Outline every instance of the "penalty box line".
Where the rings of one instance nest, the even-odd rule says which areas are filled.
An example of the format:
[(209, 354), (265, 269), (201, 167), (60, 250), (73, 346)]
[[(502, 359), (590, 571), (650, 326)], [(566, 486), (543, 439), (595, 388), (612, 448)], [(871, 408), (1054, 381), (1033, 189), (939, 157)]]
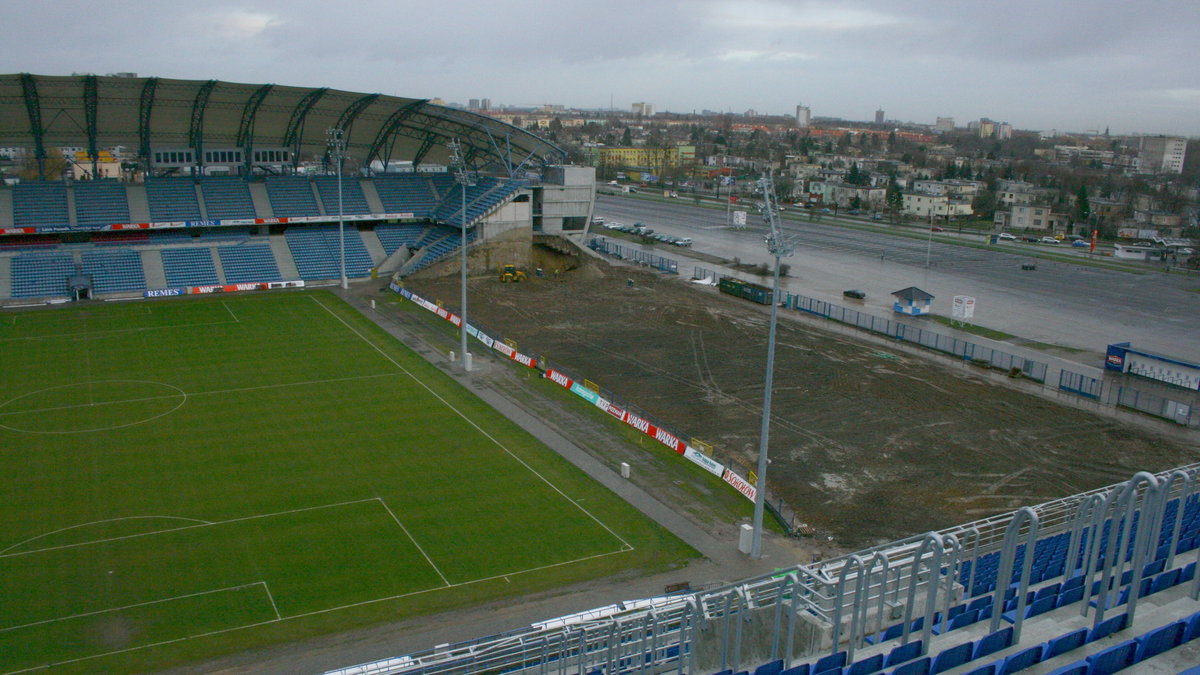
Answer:
[(122, 611), (159, 604), (231, 591), (235, 591), (258, 586), (262, 586), (271, 604), (272, 610), (276, 616), (275, 621), (282, 620), (273, 596), (266, 581), (262, 580), (255, 582), (186, 594), (115, 607), (98, 610), (33, 622), (20, 625), (0, 628), (0, 633), (9, 632), (27, 628), (114, 612)]
[[(193, 639), (210, 637), (311, 616), (319, 615), (362, 606), (422, 595), (447, 589), (545, 570), (632, 551), (632, 547), (625, 545), (621, 549), (568, 561), (482, 578), (442, 587), (436, 587), (339, 606), (270, 620), (250, 623), (245, 625), (132, 647), (56, 662), (56, 665), (66, 665), (183, 642)], [(45, 669), (44, 664), (8, 672), (3, 675), (13, 675)]]
[(477, 423), (435, 391), (426, 383), (412, 373), (383, 350), (318, 299), (312, 296), (308, 296), (322, 308), (368, 345), (424, 389), (450, 410), (511, 457), (555, 492), (600, 526), (625, 547), (632, 550), (633, 546), (606, 524), (522, 459)]

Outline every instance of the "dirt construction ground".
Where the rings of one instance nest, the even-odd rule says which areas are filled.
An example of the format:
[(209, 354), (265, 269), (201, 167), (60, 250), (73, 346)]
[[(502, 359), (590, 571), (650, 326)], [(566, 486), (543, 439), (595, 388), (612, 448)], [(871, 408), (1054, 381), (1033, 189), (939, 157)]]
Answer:
[[(1138, 470), (1158, 471), (1199, 460), (1196, 442), (1064, 405), (1011, 387), (1000, 378), (940, 357), (924, 357), (889, 344), (824, 331), (811, 320), (782, 309), (780, 316), (768, 476), (772, 486), (830, 548), (850, 551), (1125, 480)], [(521, 352), (541, 356), (575, 376), (587, 378), (691, 436), (714, 444), (718, 459), (735, 457), (745, 467), (757, 462), (769, 309), (670, 277), (586, 257), (577, 269), (515, 284), (502, 284), (493, 275), (471, 279), (469, 319), (518, 343)], [(448, 277), (408, 280), (405, 286), (424, 296), (457, 307), (459, 291), (456, 271)], [(688, 464), (665, 450), (648, 447), (643, 451), (663, 453), (668, 471)], [(714, 479), (707, 489), (733, 491)]]

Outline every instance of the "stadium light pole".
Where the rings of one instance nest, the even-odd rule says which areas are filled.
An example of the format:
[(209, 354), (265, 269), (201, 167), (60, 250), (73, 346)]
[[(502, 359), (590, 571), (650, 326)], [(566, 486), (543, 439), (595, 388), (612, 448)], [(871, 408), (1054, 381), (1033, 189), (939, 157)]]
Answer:
[(346, 273), (345, 255), (344, 220), (342, 176), (343, 162), (345, 151), (345, 142), (342, 128), (329, 128), (326, 133), (330, 156), (336, 162), (338, 194), (339, 251), (340, 269), (340, 285), (342, 289), (348, 289), (348, 281)]
[(761, 548), (765, 503), (770, 417), (771, 412), (777, 319), (780, 291), (780, 275), (781, 259), (793, 255), (795, 245), (783, 235), (778, 222), (773, 183), (769, 172), (758, 182), (763, 192), (764, 206), (772, 232), (765, 239), (768, 250), (774, 257), (774, 271), (771, 301), (771, 310), (764, 392), (763, 414), (761, 424), (752, 538), (751, 559), (761, 559)]
[(460, 308), (460, 317), (461, 359), (464, 372), (470, 372), (468, 357), (467, 308), (467, 235), (466, 208), (467, 204), (466, 193), (468, 187), (474, 184), (474, 178), (467, 169), (465, 159), (462, 154), (460, 142), (456, 139), (447, 145), (451, 155), (451, 163), (455, 172), (455, 177), (460, 186), (461, 196), (460, 231), (460, 285), (461, 289)]

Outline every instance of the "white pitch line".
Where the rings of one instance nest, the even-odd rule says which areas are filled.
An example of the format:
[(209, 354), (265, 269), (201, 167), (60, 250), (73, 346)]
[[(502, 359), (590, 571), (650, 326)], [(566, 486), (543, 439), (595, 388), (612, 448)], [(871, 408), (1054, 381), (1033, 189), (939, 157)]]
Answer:
[(0, 338), (0, 342), (17, 341), (30, 341), (64, 339), (74, 339), (83, 338), (88, 339), (110, 335), (157, 330), (181, 328), (187, 328), (222, 325), (229, 325), (236, 322), (226, 321), (175, 324), (162, 326), (150, 326), (77, 333), (67, 333), (54, 335), (27, 336), (4, 338)]
[(308, 296), (327, 312), (414, 381), (493, 443), (552, 489), (599, 525), (625, 546), (632, 550), (632, 546), (607, 525), (560, 489), (462, 412), (394, 359), (315, 297)]
[(237, 317), (229, 306), (225, 301), (222, 301), (221, 305), (222, 304), (226, 309), (232, 318), (233, 317), (235, 323), (241, 323), (239, 318)]
[[(0, 633), (13, 631), (26, 628), (107, 613), (120, 611), (157, 604), (235, 590), (252, 587), (261, 584), (265, 586), (265, 582), (260, 581), (241, 585), (215, 589), (154, 600), (117, 607), (99, 610), (27, 623), (20, 625), (0, 628)], [(268, 597), (270, 597), (269, 589), (267, 589)]]
[(185, 520), (203, 524), (211, 524), (211, 522), (198, 519), (174, 516), (163, 516), (147, 515), (145, 516), (131, 516), (107, 519), (78, 524), (41, 534), (10, 546), (0, 551), (0, 555), (4, 554), (13, 549), (42, 538), (70, 530), (87, 526), (127, 520), (150, 519), (168, 519)]
[(266, 581), (255, 582), (255, 583), (262, 584), (274, 611), (276, 615), (276, 620), (282, 620), (282, 617), (277, 606), (274, 598)]
[(399, 526), (414, 545), (442, 580), (444, 584), (448, 587), (452, 585), (420, 544), (416, 540), (383, 499), (379, 497), (375, 497)]
[[(397, 374), (383, 373), (348, 377), (290, 383), (284, 383), (199, 392), (195, 393), (169, 394), (147, 397), (77, 404), (29, 410), (22, 410), (7, 412), (0, 411), (0, 417), (60, 411), (83, 408), (90, 408), (107, 405), (119, 405), (180, 398), (180, 396), (191, 397), (213, 395), (222, 395), (272, 389), (295, 387), (369, 379), (393, 377)], [(7, 404), (0, 404), (1, 409)]]
[(366, 498), (330, 504), (294, 509), (279, 512), (240, 517), (221, 521), (206, 522), (202, 524), (191, 525), (150, 532), (134, 534), (44, 548), (0, 555), (0, 558), (17, 557), (53, 551), (150, 536), (193, 529), (218, 526), (226, 524), (267, 518), (303, 512), (344, 506), (375, 501), (378, 498)]

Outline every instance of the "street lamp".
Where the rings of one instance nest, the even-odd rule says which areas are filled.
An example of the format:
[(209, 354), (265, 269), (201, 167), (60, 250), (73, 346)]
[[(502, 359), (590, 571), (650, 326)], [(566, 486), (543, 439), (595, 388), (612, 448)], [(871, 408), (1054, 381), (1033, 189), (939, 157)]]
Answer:
[(343, 163), (345, 152), (345, 142), (342, 128), (328, 128), (326, 134), (330, 157), (336, 163), (338, 194), (339, 251), (340, 269), (340, 284), (342, 289), (348, 289), (348, 281), (346, 273), (345, 256), (344, 219), (342, 177)]
[(467, 188), (475, 184), (475, 178), (466, 166), (465, 159), (462, 154), (460, 142), (456, 139), (447, 145), (451, 155), (450, 161), (455, 173), (456, 182), (460, 184), (461, 198), (460, 227), (461, 231), (460, 246), (461, 250), (460, 265), (460, 283), (461, 289), (460, 314), (461, 360), (464, 372), (470, 372), (470, 365), (468, 356), (467, 309), (467, 201), (466, 196)]
[(751, 555), (753, 559), (760, 559), (765, 503), (769, 431), (772, 397), (777, 318), (780, 292), (780, 275), (781, 259), (793, 255), (795, 246), (794, 242), (784, 237), (778, 223), (778, 216), (774, 201), (774, 187), (769, 171), (759, 182), (763, 193), (764, 207), (772, 232), (765, 239), (768, 250), (774, 257), (774, 270), (767, 358), (757, 474)]

